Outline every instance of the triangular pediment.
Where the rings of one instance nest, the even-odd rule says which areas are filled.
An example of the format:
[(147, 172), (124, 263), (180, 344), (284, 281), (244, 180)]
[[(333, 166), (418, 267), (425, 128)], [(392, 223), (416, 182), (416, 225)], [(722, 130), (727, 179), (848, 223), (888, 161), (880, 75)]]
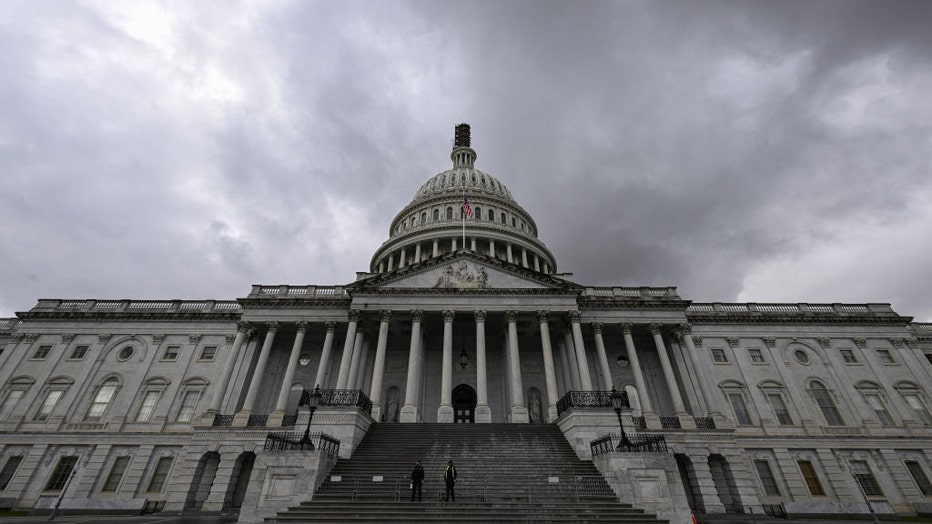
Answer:
[(386, 273), (375, 275), (357, 282), (348, 287), (355, 290), (372, 289), (424, 289), (447, 290), (544, 289), (564, 290), (578, 287), (566, 281), (485, 255), (468, 251), (461, 251), (425, 261)]

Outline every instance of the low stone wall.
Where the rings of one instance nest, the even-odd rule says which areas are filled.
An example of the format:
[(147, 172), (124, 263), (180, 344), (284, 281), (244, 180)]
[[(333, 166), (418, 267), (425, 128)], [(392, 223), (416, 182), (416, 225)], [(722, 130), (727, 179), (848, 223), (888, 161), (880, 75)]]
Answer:
[(600, 455), (594, 458), (594, 463), (609, 483), (621, 502), (631, 504), (635, 507), (656, 514), (658, 518), (667, 520), (672, 524), (691, 524), (691, 516), (684, 487), (675, 460), (670, 453), (631, 453), (613, 452)]
[(257, 454), (249, 485), (240, 513), (238, 522), (242, 524), (255, 524), (263, 522), (265, 518), (272, 517), (279, 511), (312, 499), (316, 489), (324, 480), (336, 461), (336, 457), (319, 451), (263, 451)]

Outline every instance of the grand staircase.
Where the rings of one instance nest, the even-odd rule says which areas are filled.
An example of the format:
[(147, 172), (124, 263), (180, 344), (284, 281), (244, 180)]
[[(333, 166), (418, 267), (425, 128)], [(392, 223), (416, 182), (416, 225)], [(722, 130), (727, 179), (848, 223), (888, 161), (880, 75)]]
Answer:
[[(665, 522), (619, 501), (592, 462), (580, 461), (556, 425), (516, 424), (383, 424), (373, 425), (350, 459), (338, 461), (311, 501), (278, 513), (269, 523), (364, 523), (373, 522), (420, 523), (443, 522), (495, 523), (590, 523), (603, 522), (641, 524)], [(424, 465), (423, 502), (410, 502), (410, 473), (417, 459)], [(442, 476), (448, 460), (453, 460), (457, 469), (456, 502), (443, 502), (444, 486)]]

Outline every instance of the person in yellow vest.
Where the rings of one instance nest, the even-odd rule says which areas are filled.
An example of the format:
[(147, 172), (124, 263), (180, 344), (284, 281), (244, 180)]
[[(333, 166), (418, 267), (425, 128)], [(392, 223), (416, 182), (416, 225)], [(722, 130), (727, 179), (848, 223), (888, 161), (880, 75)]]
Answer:
[(450, 459), (444, 473), (444, 478), (446, 486), (446, 496), (445, 500), (448, 502), (451, 501), (455, 502), (455, 495), (454, 488), (457, 475), (455, 467), (452, 460)]

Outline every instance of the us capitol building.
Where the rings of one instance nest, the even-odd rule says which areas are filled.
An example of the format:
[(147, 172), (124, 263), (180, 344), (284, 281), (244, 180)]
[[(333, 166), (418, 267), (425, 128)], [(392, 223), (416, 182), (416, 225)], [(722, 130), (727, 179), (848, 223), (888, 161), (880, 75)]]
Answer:
[[(0, 510), (241, 512), (241, 522), (256, 521), (272, 509), (307, 500), (338, 457), (348, 459), (371, 427), (380, 424), (472, 423), (549, 424), (558, 426), (581, 460), (592, 460), (615, 485), (621, 501), (665, 513), (673, 500), (708, 513), (781, 511), (791, 514), (869, 513), (909, 515), (932, 512), (932, 323), (918, 323), (881, 303), (706, 303), (680, 297), (675, 287), (589, 286), (560, 271), (556, 257), (540, 239), (535, 221), (500, 180), (476, 168), (468, 124), (456, 125), (451, 168), (426, 180), (391, 222), (388, 238), (373, 254), (368, 270), (344, 285), (253, 285), (247, 296), (233, 300), (44, 299), (11, 319), (0, 319)], [(317, 439), (315, 451), (285, 465), (263, 446), (271, 432), (301, 433), (307, 427)], [(653, 466), (626, 458), (640, 453), (614, 452), (622, 419), (626, 438), (645, 433), (664, 435), (667, 449)], [(610, 442), (609, 453), (597, 453), (599, 439)], [(624, 405), (617, 413), (609, 400), (623, 397)], [(306, 409), (313, 395), (317, 411)]]

